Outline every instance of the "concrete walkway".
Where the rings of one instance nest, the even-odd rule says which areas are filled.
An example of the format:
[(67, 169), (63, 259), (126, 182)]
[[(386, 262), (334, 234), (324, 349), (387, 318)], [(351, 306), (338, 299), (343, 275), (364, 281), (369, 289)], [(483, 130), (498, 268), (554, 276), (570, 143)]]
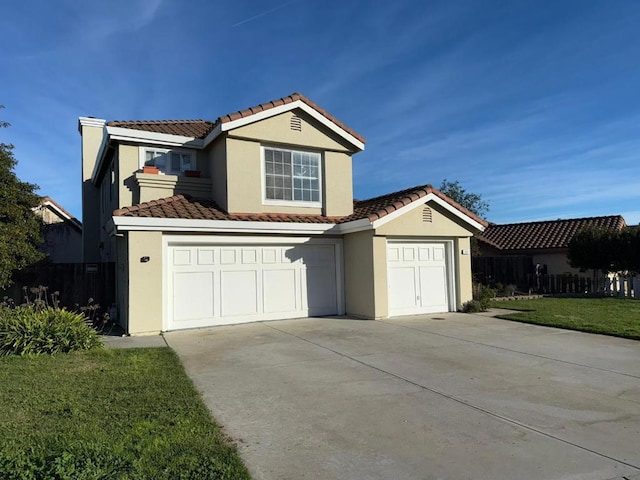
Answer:
[(480, 315), (440, 314), (383, 321), (364, 321), (326, 318), (279, 321), (169, 333), (165, 337), (169, 345), (177, 352), (213, 414), (238, 443), (239, 450), (255, 479), (587, 479), (640, 478), (640, 342), (510, 322)]

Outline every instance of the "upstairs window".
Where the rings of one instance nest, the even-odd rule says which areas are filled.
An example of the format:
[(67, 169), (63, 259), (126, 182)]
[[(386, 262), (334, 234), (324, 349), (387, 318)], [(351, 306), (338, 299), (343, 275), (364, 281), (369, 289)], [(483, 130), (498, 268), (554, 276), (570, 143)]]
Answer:
[(306, 205), (319, 205), (321, 200), (320, 154), (318, 153), (264, 147), (264, 171), (265, 199), (271, 203), (302, 203)]
[(155, 166), (159, 168), (160, 172), (173, 175), (179, 175), (188, 170), (195, 170), (195, 160), (193, 152), (178, 150), (171, 150), (151, 148), (145, 148), (141, 150), (142, 161), (142, 165), (147, 166)]

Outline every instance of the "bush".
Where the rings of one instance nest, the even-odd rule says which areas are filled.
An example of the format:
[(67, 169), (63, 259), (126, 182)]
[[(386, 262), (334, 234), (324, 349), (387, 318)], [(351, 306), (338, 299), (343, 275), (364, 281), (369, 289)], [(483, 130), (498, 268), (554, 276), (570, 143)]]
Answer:
[(473, 290), (473, 300), (466, 302), (463, 306), (462, 311), (466, 313), (483, 312), (487, 310), (490, 302), (496, 295), (496, 290), (484, 285), (478, 283), (474, 283), (472, 288)]
[(94, 329), (87, 325), (84, 315), (53, 307), (37, 308), (33, 306), (25, 306), (9, 307), (5, 306), (0, 308), (0, 356), (5, 355), (51, 354), (68, 352), (76, 350), (85, 350), (100, 346), (103, 344)]
[(472, 300), (465, 302), (462, 307), (462, 312), (465, 313), (475, 313), (485, 311), (482, 308), (481, 302), (477, 300)]

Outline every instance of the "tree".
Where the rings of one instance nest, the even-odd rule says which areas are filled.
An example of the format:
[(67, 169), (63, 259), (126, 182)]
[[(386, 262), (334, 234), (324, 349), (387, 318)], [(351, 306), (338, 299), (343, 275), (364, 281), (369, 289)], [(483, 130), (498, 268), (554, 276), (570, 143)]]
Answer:
[(595, 271), (600, 271), (605, 274), (616, 270), (616, 245), (618, 235), (609, 231), (597, 228), (585, 228), (575, 233), (569, 242), (568, 247), (568, 259), (571, 266), (583, 270), (591, 269)]
[[(39, 204), (40, 198), (35, 192), (39, 186), (20, 181), (14, 171), (17, 162), (13, 154), (13, 145), (0, 142), (0, 288), (4, 289), (12, 283), (12, 276), (15, 271), (19, 270), (44, 258), (44, 254), (38, 251), (38, 245), (42, 242), (41, 235), (41, 224), (31, 209)], [(0, 121), (0, 128), (5, 128), (10, 125), (6, 122)]]
[(473, 213), (480, 217), (484, 217), (489, 210), (489, 203), (483, 200), (482, 199), (482, 195), (468, 192), (460, 185), (459, 181), (450, 182), (444, 179), (439, 189), (443, 193)]

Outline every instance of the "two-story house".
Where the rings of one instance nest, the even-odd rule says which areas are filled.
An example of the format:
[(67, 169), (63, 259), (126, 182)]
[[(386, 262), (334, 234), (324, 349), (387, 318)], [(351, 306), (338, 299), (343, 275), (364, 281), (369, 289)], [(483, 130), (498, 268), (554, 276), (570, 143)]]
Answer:
[(296, 93), (283, 98), (220, 117), (214, 121), (109, 121), (81, 116), (84, 244), (83, 253), (86, 262), (116, 261), (118, 321), (132, 334), (274, 319), (348, 314), (355, 317), (370, 318), (453, 311), (471, 298), (470, 238), (487, 224), (428, 184), (362, 201), (353, 201), (352, 156), (365, 148), (365, 139), (305, 97)]

